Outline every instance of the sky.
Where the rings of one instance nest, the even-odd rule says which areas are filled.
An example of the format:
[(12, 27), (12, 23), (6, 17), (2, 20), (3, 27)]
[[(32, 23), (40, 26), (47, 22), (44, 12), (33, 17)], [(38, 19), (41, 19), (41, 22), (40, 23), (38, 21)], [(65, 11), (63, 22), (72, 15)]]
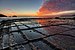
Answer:
[(52, 15), (56, 14), (60, 14), (71, 13), (75, 13), (75, 0), (0, 0), (0, 12), (1, 14), (10, 15), (37, 15), (35, 14), (42, 15), (46, 15), (46, 14), (50, 15), (54, 14)]
[(0, 0), (0, 13), (8, 15), (13, 15), (13, 14), (17, 15), (15, 14), (19, 15), (23, 15), (36, 14), (36, 13), (39, 9), (39, 8), (42, 4), (43, 1), (41, 0)]

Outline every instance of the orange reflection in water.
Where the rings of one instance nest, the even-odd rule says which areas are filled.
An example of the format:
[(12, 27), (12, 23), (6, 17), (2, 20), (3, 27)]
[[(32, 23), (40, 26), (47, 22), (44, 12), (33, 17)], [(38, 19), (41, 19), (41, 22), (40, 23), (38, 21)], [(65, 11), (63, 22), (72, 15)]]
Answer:
[[(55, 34), (52, 32), (56, 32), (57, 29), (58, 29), (57, 26), (51, 26), (51, 25), (64, 24), (67, 22), (64, 20), (53, 19), (50, 19), (46, 20), (37, 20), (38, 23), (42, 26), (49, 26), (47, 27), (42, 28), (50, 34)], [(59, 33), (61, 31), (57, 31)], [(56, 29), (56, 30), (55, 31), (55, 29)], [(60, 28), (60, 30), (61, 30), (61, 29)]]

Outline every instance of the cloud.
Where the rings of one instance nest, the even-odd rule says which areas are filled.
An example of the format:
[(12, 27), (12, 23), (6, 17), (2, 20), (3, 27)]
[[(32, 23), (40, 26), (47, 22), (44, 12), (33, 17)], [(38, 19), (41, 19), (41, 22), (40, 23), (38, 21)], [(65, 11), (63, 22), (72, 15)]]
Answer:
[(13, 9), (7, 8), (4, 9), (6, 10), (10, 10), (11, 11)]
[(64, 11), (75, 10), (75, 0), (45, 0), (45, 1), (39, 10), (39, 13), (37, 14), (46, 14), (51, 13)]

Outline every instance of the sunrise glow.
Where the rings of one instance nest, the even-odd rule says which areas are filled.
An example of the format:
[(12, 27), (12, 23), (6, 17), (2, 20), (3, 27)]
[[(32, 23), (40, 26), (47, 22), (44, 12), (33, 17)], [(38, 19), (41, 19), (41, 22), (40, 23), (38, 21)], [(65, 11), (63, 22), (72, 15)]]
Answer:
[[(18, 16), (38, 16), (51, 15), (55, 15), (68, 14), (72, 14), (73, 13), (74, 15), (75, 11), (75, 2), (74, 4), (75, 1), (73, 0), (30, 0), (32, 1), (28, 0), (18, 0), (20, 1), (16, 0), (6, 0), (8, 1), (4, 0), (1, 0), (0, 3), (0, 14), (3, 14), (9, 16), (17, 15)], [(6, 4), (5, 5), (5, 3), (6, 3)]]

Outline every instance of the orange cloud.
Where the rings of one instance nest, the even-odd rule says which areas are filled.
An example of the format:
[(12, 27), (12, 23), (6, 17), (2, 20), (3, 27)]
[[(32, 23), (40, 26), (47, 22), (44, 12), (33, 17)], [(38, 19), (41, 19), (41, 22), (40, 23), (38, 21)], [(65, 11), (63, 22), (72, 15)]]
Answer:
[(38, 16), (39, 15), (52, 14), (52, 15), (58, 12), (66, 11), (75, 10), (75, 0), (46, 0), (41, 7), (38, 12)]

